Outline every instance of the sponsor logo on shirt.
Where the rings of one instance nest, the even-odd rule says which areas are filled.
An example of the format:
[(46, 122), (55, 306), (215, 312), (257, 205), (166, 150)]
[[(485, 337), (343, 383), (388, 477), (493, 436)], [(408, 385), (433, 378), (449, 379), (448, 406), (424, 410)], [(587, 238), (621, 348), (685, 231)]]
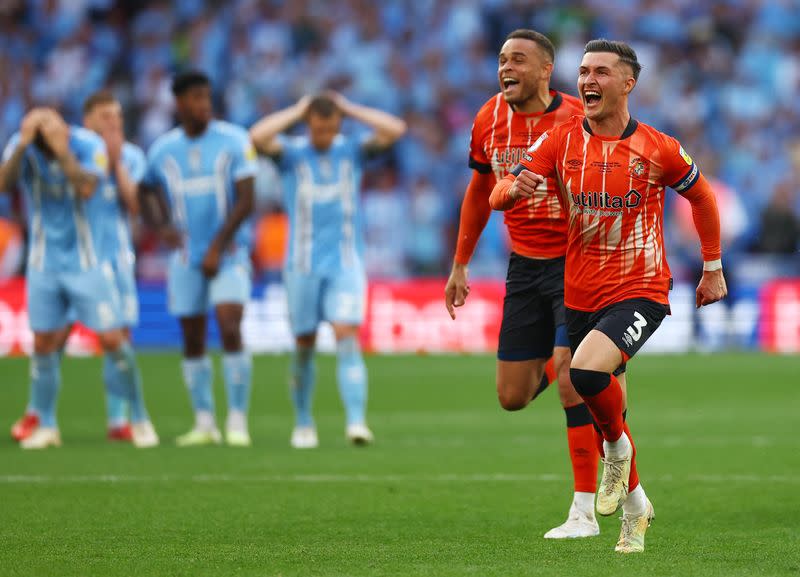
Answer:
[(582, 213), (603, 216), (620, 216), (624, 210), (629, 210), (637, 208), (641, 202), (642, 196), (638, 191), (631, 189), (623, 196), (612, 195), (605, 191), (590, 191), (570, 194), (572, 202), (575, 208)]

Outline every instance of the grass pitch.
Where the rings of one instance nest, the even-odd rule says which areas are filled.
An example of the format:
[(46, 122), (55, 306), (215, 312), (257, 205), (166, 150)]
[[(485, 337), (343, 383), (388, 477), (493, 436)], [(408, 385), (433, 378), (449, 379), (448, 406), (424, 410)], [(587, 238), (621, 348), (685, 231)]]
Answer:
[[(0, 360), (0, 576), (137, 576), (460, 576), (589, 575), (704, 576), (800, 575), (800, 358), (750, 355), (639, 357), (629, 367), (630, 422), (640, 454), (638, 470), (657, 512), (644, 554), (626, 557), (612, 552), (620, 528), (617, 517), (601, 519), (600, 537), (568, 542), (544, 541), (541, 534), (564, 520), (572, 492), (563, 416), (554, 391), (548, 391), (529, 408), (514, 415), (500, 411), (494, 393), (494, 360), (490, 357), (370, 357), (370, 421), (378, 442), (365, 450), (347, 446), (334, 378), (334, 359), (319, 359), (316, 411), (321, 447), (312, 451), (292, 451), (287, 444), (292, 423), (286, 383), (287, 358), (257, 357), (251, 427), (255, 445), (252, 449), (207, 448), (176, 449), (173, 438), (190, 427), (191, 417), (175, 354), (140, 355), (149, 407), (163, 444), (156, 450), (139, 450), (106, 442), (99, 359), (66, 359), (59, 415), (64, 448), (37, 453), (23, 452), (13, 445), (5, 431), (21, 412), (27, 397), (27, 360)], [(219, 364), (217, 368), (217, 404), (225, 406)]]

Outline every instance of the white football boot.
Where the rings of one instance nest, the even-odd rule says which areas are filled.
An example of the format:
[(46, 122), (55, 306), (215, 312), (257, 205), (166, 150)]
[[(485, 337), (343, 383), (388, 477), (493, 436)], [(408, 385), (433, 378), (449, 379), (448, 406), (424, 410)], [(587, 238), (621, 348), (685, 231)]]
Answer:
[(140, 448), (151, 448), (159, 445), (159, 438), (151, 422), (149, 421), (144, 421), (132, 424), (131, 428), (132, 432), (132, 442), (135, 447)]
[(633, 553), (642, 552), (644, 548), (645, 534), (652, 521), (655, 517), (655, 513), (652, 504), (648, 498), (646, 512), (641, 515), (633, 515), (623, 514), (620, 536), (615, 548), (615, 552), (626, 553)]
[(549, 539), (567, 539), (591, 537), (599, 535), (600, 531), (598, 523), (594, 516), (593, 512), (587, 512), (579, 510), (574, 501), (570, 508), (567, 520), (562, 524), (552, 529), (545, 533), (544, 538)]
[(370, 444), (374, 441), (374, 436), (371, 430), (363, 423), (357, 423), (353, 424), (347, 425), (346, 430), (346, 437), (348, 441), (357, 446), (364, 446)]
[(30, 436), (19, 443), (22, 449), (33, 450), (44, 449), (50, 447), (61, 447), (61, 442), (60, 433), (58, 429), (54, 427), (40, 427), (36, 428)]
[(319, 447), (319, 443), (316, 429), (312, 426), (296, 426), (291, 434), (290, 446), (296, 449), (311, 449)]

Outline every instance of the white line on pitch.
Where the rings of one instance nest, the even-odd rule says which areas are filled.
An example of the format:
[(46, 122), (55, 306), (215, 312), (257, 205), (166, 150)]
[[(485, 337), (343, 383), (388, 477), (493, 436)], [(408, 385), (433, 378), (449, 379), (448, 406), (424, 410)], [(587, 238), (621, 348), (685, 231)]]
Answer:
[[(407, 475), (333, 474), (260, 475), (244, 476), (222, 474), (166, 475), (143, 476), (114, 474), (48, 476), (44, 475), (0, 475), (0, 484), (19, 484), (142, 483), (305, 483), (313, 484), (358, 483), (372, 484), (389, 483), (449, 483), (538, 482), (567, 482), (572, 480), (565, 475), (551, 474), (509, 474), (505, 473), (478, 474)], [(649, 482), (690, 482), (714, 484), (737, 482), (744, 483), (775, 483), (800, 484), (800, 477), (775, 475), (733, 474), (704, 474), (681, 477), (665, 475), (648, 478)]]

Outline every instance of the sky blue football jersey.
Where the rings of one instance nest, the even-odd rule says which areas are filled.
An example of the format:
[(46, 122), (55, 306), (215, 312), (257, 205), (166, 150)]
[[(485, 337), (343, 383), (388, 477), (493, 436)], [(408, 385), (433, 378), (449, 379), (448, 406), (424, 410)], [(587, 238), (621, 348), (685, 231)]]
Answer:
[(362, 142), (358, 139), (339, 134), (327, 151), (317, 151), (306, 137), (279, 137), (283, 150), (278, 160), (283, 178), (284, 203), (290, 220), (289, 242), (286, 266), (287, 270), (303, 272), (331, 273), (363, 265), (363, 237), (360, 204), (360, 187), (363, 161)]
[[(181, 127), (177, 127), (157, 139), (148, 151), (147, 168), (143, 182), (149, 186), (160, 186), (166, 194), (171, 209), (173, 224), (184, 233), (184, 246), (190, 263), (199, 265), (212, 241), (225, 221), (235, 201), (235, 183), (246, 178), (255, 176), (257, 171), (256, 153), (245, 129), (227, 122), (214, 120), (208, 126), (204, 133), (194, 138), (189, 138)], [(249, 220), (242, 224), (234, 237), (233, 249), (251, 246), (252, 226)]]
[[(103, 183), (101, 188), (103, 217), (100, 224), (103, 229), (103, 237), (102, 256), (103, 260), (132, 259), (134, 253), (132, 243), (129, 219), (127, 211), (121, 202), (117, 185), (116, 176), (112, 173)], [(127, 170), (130, 179), (137, 184), (142, 181), (146, 170), (146, 158), (141, 148), (129, 142), (124, 142), (121, 152), (121, 161)]]
[[(95, 133), (79, 126), (69, 126), (69, 146), (82, 168), (98, 177), (98, 188), (88, 200), (80, 199), (66, 177), (57, 161), (49, 159), (34, 145), (27, 146), (18, 176), (18, 186), (22, 189), (29, 233), (28, 254), (28, 266), (46, 272), (87, 270), (98, 265), (102, 257), (100, 250), (103, 238), (101, 224), (102, 200), (97, 192), (107, 178), (108, 162), (104, 141)], [(21, 137), (16, 132), (7, 145), (3, 155), (4, 162), (12, 155)]]

